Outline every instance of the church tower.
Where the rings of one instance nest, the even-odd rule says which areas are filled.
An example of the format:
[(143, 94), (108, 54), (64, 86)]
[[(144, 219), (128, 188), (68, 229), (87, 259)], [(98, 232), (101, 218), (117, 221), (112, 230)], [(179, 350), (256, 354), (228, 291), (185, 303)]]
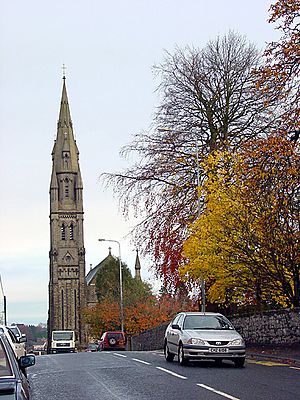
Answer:
[(79, 346), (84, 343), (85, 335), (81, 314), (81, 310), (86, 304), (85, 261), (85, 254), (83, 228), (83, 187), (79, 164), (79, 153), (74, 136), (66, 88), (65, 76), (64, 75), (60, 109), (57, 127), (57, 134), (52, 153), (52, 171), (50, 187), (50, 256), (48, 335), (50, 339), (52, 330), (75, 330)]

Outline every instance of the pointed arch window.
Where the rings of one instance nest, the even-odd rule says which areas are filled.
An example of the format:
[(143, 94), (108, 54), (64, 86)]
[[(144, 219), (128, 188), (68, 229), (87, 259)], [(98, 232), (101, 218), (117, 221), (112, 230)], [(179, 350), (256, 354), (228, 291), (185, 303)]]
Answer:
[(64, 222), (61, 226), (61, 238), (62, 240), (66, 240), (66, 228)]
[(69, 181), (67, 178), (64, 183), (65, 197), (69, 197)]
[(68, 152), (64, 152), (63, 155), (64, 165), (64, 167), (67, 171), (69, 168), (69, 166), (70, 156)]
[(74, 240), (74, 226), (72, 222), (70, 226), (70, 232), (69, 230), (70, 236), (69, 235), (70, 239), (70, 240)]

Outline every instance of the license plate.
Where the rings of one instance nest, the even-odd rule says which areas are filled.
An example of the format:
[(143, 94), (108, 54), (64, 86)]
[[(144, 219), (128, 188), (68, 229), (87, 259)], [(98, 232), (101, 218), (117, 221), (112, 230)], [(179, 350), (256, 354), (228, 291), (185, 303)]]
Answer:
[(209, 352), (216, 353), (226, 353), (228, 352), (228, 348), (209, 348)]

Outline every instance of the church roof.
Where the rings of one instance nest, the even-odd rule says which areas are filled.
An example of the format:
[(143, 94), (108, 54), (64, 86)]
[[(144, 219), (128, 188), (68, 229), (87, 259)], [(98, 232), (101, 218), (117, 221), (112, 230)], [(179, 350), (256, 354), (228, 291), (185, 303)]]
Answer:
[(111, 255), (111, 252), (109, 248), (109, 253), (107, 257), (103, 259), (100, 263), (90, 270), (86, 276), (86, 282), (88, 286), (92, 281), (93, 279), (101, 269), (104, 265), (106, 265), (112, 258), (114, 261), (115, 257)]

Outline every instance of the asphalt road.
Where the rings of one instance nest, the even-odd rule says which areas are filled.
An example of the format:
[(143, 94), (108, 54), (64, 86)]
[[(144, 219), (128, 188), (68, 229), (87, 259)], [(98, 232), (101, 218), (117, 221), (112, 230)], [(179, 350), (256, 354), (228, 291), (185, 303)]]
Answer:
[(239, 400), (294, 400), (299, 398), (300, 388), (300, 368), (294, 368), (280, 363), (250, 361), (246, 362), (245, 368), (239, 369), (229, 362), (224, 362), (222, 366), (217, 366), (212, 362), (198, 362), (185, 367), (181, 366), (175, 361), (171, 363), (166, 362), (161, 352), (101, 352), (99, 353), (88, 353), (45, 355), (36, 357), (36, 365), (28, 369), (29, 380), (31, 384), (32, 400), (160, 400), (175, 399), (194, 400), (220, 400), (224, 399)]

